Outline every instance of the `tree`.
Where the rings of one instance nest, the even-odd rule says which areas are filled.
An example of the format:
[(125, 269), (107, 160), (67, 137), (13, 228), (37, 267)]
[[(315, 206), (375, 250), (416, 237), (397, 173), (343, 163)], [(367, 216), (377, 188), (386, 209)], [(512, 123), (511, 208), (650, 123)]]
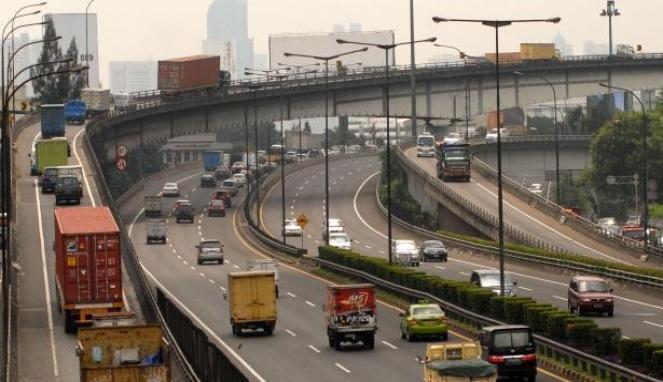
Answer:
[[(67, 95), (67, 99), (79, 99), (81, 90), (84, 86), (87, 73), (83, 72), (79, 72), (77, 73), (65, 74), (58, 80), (64, 83), (62, 87), (68, 87)], [(75, 37), (72, 39), (66, 54), (66, 58), (70, 58), (74, 60), (68, 65), (75, 67), (78, 67), (78, 61), (79, 53), (76, 42)]]
[[(54, 76), (45, 76), (32, 81), (34, 91), (41, 104), (62, 103), (65, 99), (58, 93), (58, 79)], [(37, 64), (41, 64), (62, 59), (62, 54), (57, 41), (50, 41), (42, 43), (42, 51), (38, 59)], [(39, 65), (30, 70), (31, 77), (55, 72), (59, 66), (53, 65)], [(45, 30), (43, 40), (52, 40), (56, 38), (56, 32), (52, 19), (46, 18)]]
[(307, 120), (304, 125), (304, 130), (302, 130), (306, 133), (310, 134), (312, 132), (310, 124)]

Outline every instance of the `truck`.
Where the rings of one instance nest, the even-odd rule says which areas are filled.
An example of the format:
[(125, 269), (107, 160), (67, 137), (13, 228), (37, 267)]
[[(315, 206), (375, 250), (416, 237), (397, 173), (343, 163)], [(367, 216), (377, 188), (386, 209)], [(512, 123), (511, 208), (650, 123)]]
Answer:
[(240, 336), (244, 329), (257, 330), (261, 328), (266, 335), (272, 335), (276, 324), (277, 312), (275, 289), (275, 273), (271, 271), (249, 271), (247, 272), (232, 272), (228, 274), (228, 294), (223, 296), (229, 300), (230, 320), (233, 334)]
[(269, 271), (274, 272), (275, 284), (275, 294), (278, 299), (279, 292), (279, 273), (278, 262), (272, 259), (251, 259), (247, 261), (247, 271)]
[(424, 382), (495, 382), (497, 379), (497, 370), (496, 366), (481, 359), (481, 348), (479, 342), (469, 342), (467, 343), (448, 343), (428, 344), (424, 362), (423, 377)]
[(348, 284), (346, 285), (328, 285), (327, 290), (327, 302), (324, 306), (329, 346), (337, 350), (341, 350), (343, 342), (350, 342), (354, 344), (361, 342), (368, 349), (374, 349), (374, 337), (377, 330), (376, 316), (377, 312), (376, 307), (375, 286), (371, 284)]
[(207, 172), (211, 172), (216, 171), (217, 167), (224, 164), (224, 155), (223, 151), (203, 151), (202, 156), (203, 167), (203, 171)]
[(55, 243), (54, 241), (56, 298), (58, 311), (64, 315), (64, 329), (66, 333), (74, 333), (78, 327), (91, 325), (95, 316), (124, 311), (122, 287), (121, 247), (119, 229), (108, 207), (75, 207), (73, 208), (55, 208), (54, 215)]
[(79, 362), (80, 382), (112, 381), (135, 382), (171, 382), (170, 349), (170, 344), (165, 340), (162, 327), (158, 325), (133, 325), (127, 326), (81, 328), (78, 333), (78, 343), (75, 349)]
[(46, 139), (54, 137), (65, 137), (65, 123), (64, 104), (47, 104), (45, 105), (41, 105), (40, 113), (41, 117), (41, 138)]
[(78, 100), (70, 100), (65, 103), (64, 108), (64, 115), (66, 123), (75, 124), (81, 124), (85, 123), (86, 115), (86, 105), (84, 101)]
[(471, 164), (470, 145), (464, 142), (446, 143), (442, 142), (436, 146), (436, 154), (437, 162), (436, 166), (438, 178), (444, 181), (452, 179), (459, 179), (465, 182), (469, 182), (471, 177)]
[(81, 90), (81, 100), (85, 103), (86, 107), (87, 116), (88, 118), (101, 113), (109, 111), (111, 105), (112, 97), (109, 89), (101, 89), (85, 88)]
[[(501, 52), (498, 57), (499, 57), (500, 63), (510, 64), (508, 63), (519, 63), (523, 61), (548, 60), (558, 60), (560, 56), (560, 52), (558, 51), (553, 43), (520, 43), (520, 51), (514, 52)], [(495, 53), (485, 53), (485, 59), (493, 63), (495, 62), (496, 57)]]
[(154, 217), (159, 218), (162, 214), (162, 197), (158, 195), (146, 195), (144, 198), (144, 205), (145, 213), (144, 211), (146, 217)]
[(61, 166), (66, 166), (68, 163), (68, 143), (66, 138), (55, 138), (51, 139), (38, 139), (35, 144), (34, 157), (30, 153), (32, 165), (31, 170), (31, 175), (41, 175), (46, 167)]
[(146, 222), (146, 243), (149, 244), (156, 242), (163, 244), (167, 243), (166, 242), (167, 236), (168, 223), (166, 219), (147, 219)]
[(220, 56), (204, 55), (190, 56), (158, 61), (158, 73), (157, 78), (158, 88), (164, 101), (178, 100), (199, 95), (214, 95), (219, 91), (220, 75)]

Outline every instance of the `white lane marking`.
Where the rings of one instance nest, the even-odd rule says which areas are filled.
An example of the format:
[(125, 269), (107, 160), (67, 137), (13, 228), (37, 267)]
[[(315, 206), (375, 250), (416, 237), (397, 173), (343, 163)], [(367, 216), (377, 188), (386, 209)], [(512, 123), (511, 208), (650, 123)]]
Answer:
[(436, 269), (444, 270), (447, 268), (440, 266), (435, 266)]
[(173, 246), (171, 242), (168, 243), (168, 244), (170, 248), (173, 248)]
[(96, 207), (96, 202), (95, 204), (94, 196), (91, 191), (90, 185), (82, 162), (78, 154), (76, 147), (76, 141), (83, 132), (86, 130), (83, 128), (75, 135), (72, 144), (72, 150), (75, 157), (82, 169), (82, 175), (86, 188), (92, 207)]
[(379, 253), (382, 255), (386, 255), (386, 252), (382, 250), (379, 250)]
[(298, 196), (298, 193), (295, 193), (295, 198), (299, 197)]
[(215, 281), (212, 279), (208, 279), (208, 280), (211, 284), (215, 284)]
[[(522, 215), (535, 222), (546, 229), (579, 246), (597, 254), (606, 258), (625, 264), (630, 264), (630, 263), (613, 257), (596, 250), (573, 239), (563, 234), (552, 227), (548, 226), (542, 222), (531, 216), (525, 212), (519, 209), (507, 201), (505, 200), (502, 202), (507, 205)], [(488, 193), (497, 199), (497, 195), (481, 184), (472, 179), (472, 183), (476, 184), (483, 189)]]
[(306, 180), (304, 184), (306, 185), (309, 184), (309, 180)]
[(643, 323), (657, 327), (662, 328), (663, 328), (663, 324), (660, 324), (648, 321), (643, 321)]
[(198, 227), (198, 230), (200, 230), (202, 229), (201, 225), (198, 225), (197, 229)]
[(395, 350), (399, 349), (394, 345), (388, 342), (383, 340), (383, 341), (380, 342), (387, 346), (394, 350)]
[(303, 186), (301, 186), (297, 189), (302, 190), (303, 190)]
[(311, 239), (312, 238), (310, 234), (308, 234), (306, 235), (308, 239)]
[(319, 350), (315, 347), (312, 345), (308, 345), (308, 349), (309, 348), (315, 352), (319, 354), (320, 352), (321, 354), (320, 350)]
[(630, 338), (631, 337), (623, 336), (621, 337), (624, 339), (629, 340)]
[(371, 249), (372, 247), (368, 245), (365, 245), (366, 250), (367, 249)]
[(207, 276), (203, 273), (201, 272), (200, 272), (199, 271), (199, 275), (204, 278)]
[(348, 176), (351, 176), (353, 173), (351, 170), (348, 174)]
[(352, 372), (341, 364), (339, 363), (335, 363), (335, 367), (336, 366), (340, 369), (347, 373), (351, 373)]
[(556, 299), (564, 301), (568, 301), (567, 298), (561, 297), (562, 296), (553, 295), (552, 297)]
[(342, 176), (338, 179), (340, 180), (344, 180), (344, 176)]
[(185, 194), (184, 197), (184, 198), (188, 198), (189, 196), (189, 194)]
[(374, 177), (380, 173), (380, 171), (377, 171), (366, 178), (362, 183), (357, 190), (353, 199), (353, 205), (355, 213), (360, 220), (365, 226), (378, 235), (386, 239), (389, 238), (388, 237), (372, 227), (365, 221), (359, 212), (357, 206), (357, 200), (360, 193), (366, 184)]
[(190, 266), (190, 269), (194, 271), (197, 269), (193, 266)]
[(184, 259), (183, 264), (188, 265), (189, 265), (188, 261), (185, 260)]
[(176, 254), (177, 252), (175, 248), (173, 248), (172, 251), (173, 254)]
[(42, 221), (40, 197), (38, 182), (35, 178), (34, 183), (35, 194), (37, 206), (37, 216), (39, 231), (40, 246), (45, 297), (46, 301), (46, 309), (50, 341), (51, 344), (52, 358), (54, 370), (54, 374), (57, 378), (59, 374), (55, 346), (52, 311), (50, 296), (50, 284), (48, 275), (46, 257), (44, 243), (43, 223)]
[(313, 303), (307, 300), (306, 299), (305, 303), (312, 307), (313, 307), (317, 306)]
[[(266, 382), (266, 380), (245, 360), (231, 347), (210, 328), (173, 294), (162, 284), (155, 277), (141, 262), (140, 264), (143, 270), (169, 297), (187, 313), (189, 317), (193, 318), (203, 330), (205, 330), (213, 339), (219, 343), (234, 357), (256, 378), (261, 382)], [(225, 291), (225, 288), (219, 287), (224, 291)]]
[(295, 298), (298, 297), (294, 294), (290, 292), (287, 292), (287, 296), (288, 295), (291, 297)]
[(284, 330), (289, 334), (294, 337), (296, 337), (296, 334), (290, 330), (288, 329)]
[(195, 192), (197, 188), (198, 187), (193, 187), (192, 190), (192, 192)]
[(180, 260), (183, 258), (179, 255), (177, 255), (177, 258)]
[(315, 240), (316, 245), (317, 244), (320, 244), (320, 241), (319, 240)]
[(225, 262), (229, 263), (232, 261), (229, 259), (224, 259)]
[(240, 269), (240, 267), (234, 264), (233, 263), (233, 267), (236, 269)]
[(223, 291), (225, 292), (226, 290), (226, 288), (222, 286), (218, 287)]
[(355, 239), (354, 242), (358, 243), (356, 244), (361, 244), (361, 242), (360, 241)]
[(520, 286), (518, 286), (518, 289), (520, 289), (531, 292), (534, 290), (526, 287)]
[(627, 316), (635, 316), (650, 317), (654, 317), (658, 315), (654, 313), (622, 313), (622, 315)]

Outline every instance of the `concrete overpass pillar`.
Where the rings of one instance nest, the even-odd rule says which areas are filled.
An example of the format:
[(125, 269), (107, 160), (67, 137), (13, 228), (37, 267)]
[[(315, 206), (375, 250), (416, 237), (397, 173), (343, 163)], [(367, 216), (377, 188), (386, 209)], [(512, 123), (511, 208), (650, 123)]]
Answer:
[(514, 89), (515, 105), (516, 107), (520, 107), (519, 88), (519, 76), (514, 76)]
[(477, 100), (478, 104), (477, 113), (482, 115), (483, 111), (483, 105), (484, 101), (483, 96), (483, 82), (482, 77), (478, 77), (477, 80)]
[(565, 72), (565, 99), (567, 99), (571, 98), (570, 95), (570, 89), (569, 91), (570, 85), (569, 76), (569, 72), (567, 69)]

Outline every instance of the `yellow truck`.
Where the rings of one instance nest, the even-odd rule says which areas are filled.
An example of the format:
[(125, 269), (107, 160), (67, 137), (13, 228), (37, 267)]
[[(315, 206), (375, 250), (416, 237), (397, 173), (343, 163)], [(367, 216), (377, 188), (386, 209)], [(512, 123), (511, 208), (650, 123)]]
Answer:
[(277, 313), (275, 287), (275, 273), (272, 271), (249, 271), (247, 272), (234, 272), (228, 274), (228, 294), (230, 310), (230, 318), (233, 334), (237, 335), (241, 335), (244, 329), (255, 330), (262, 329), (267, 336), (272, 334), (276, 323)]
[(497, 381), (497, 367), (481, 359), (481, 348), (479, 342), (469, 342), (467, 343), (445, 343), (429, 344), (427, 347), (426, 357), (424, 361), (424, 369), (423, 382), (493, 382)]
[(170, 344), (163, 338), (162, 328), (158, 325), (138, 325), (132, 326), (98, 327), (79, 329), (76, 353), (79, 358), (80, 382), (171, 382), (171, 373), (169, 359)]
[(548, 60), (559, 59), (560, 54), (553, 43), (520, 43), (520, 58), (523, 60)]

